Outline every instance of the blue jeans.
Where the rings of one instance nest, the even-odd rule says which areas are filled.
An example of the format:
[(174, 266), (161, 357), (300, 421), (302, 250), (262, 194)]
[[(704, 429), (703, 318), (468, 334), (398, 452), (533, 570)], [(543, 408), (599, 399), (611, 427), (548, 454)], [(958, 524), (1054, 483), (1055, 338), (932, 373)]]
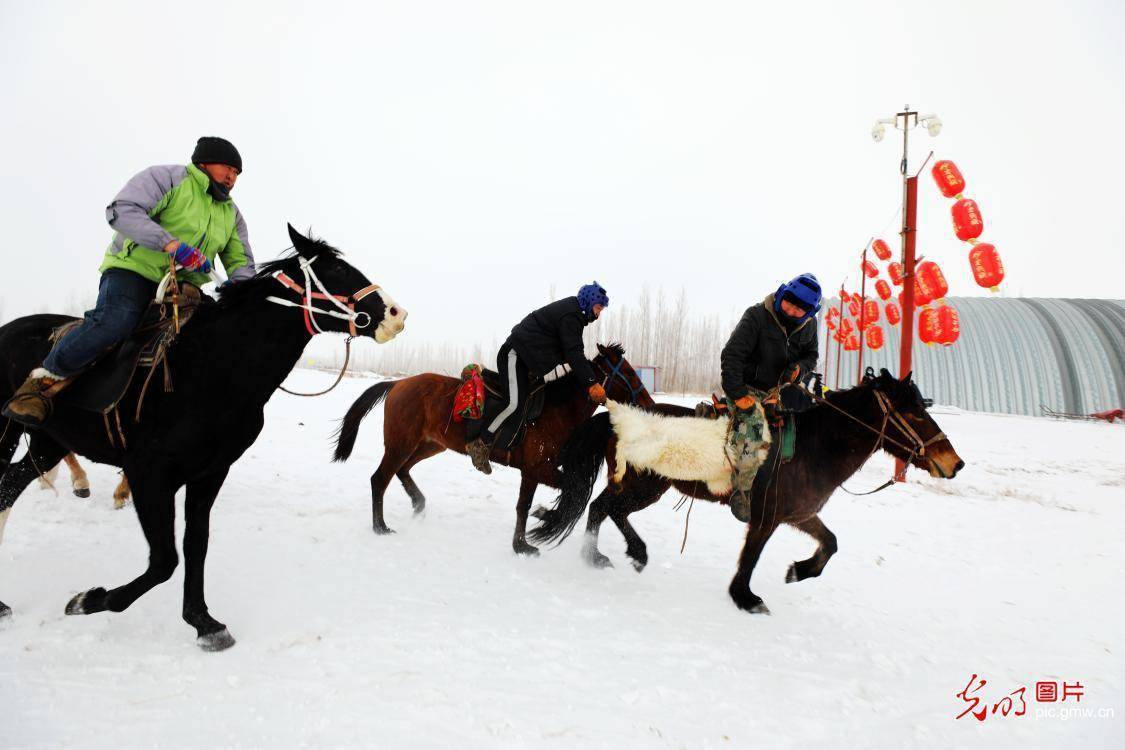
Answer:
[(130, 335), (136, 327), (142, 315), (154, 298), (157, 285), (134, 272), (122, 269), (109, 269), (102, 274), (95, 308), (85, 313), (84, 320), (73, 330), (56, 343), (41, 365), (53, 374), (66, 379), (82, 371), (110, 348)]

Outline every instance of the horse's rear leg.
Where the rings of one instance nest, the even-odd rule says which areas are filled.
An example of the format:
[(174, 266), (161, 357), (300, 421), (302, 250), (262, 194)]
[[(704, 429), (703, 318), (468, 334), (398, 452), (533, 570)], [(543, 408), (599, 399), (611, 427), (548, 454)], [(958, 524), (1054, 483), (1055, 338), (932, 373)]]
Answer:
[(109, 590), (97, 587), (74, 596), (67, 605), (65, 610), (67, 615), (88, 614), (107, 610), (117, 612), (124, 611), (138, 598), (155, 586), (168, 580), (172, 575), (178, 563), (174, 534), (174, 502), (175, 488), (160, 476), (161, 469), (149, 469), (151, 475), (133, 476), (132, 482), (135, 492), (134, 506), (150, 549), (148, 565), (144, 573), (125, 585)]
[(38, 476), (37, 481), (37, 486), (39, 490), (54, 489), (57, 476), (61, 464), (56, 464)]
[(188, 483), (186, 488), (185, 511), (186, 522), (183, 543), (183, 550), (185, 566), (183, 608), (183, 619), (197, 630), (197, 643), (204, 651), (219, 651), (234, 645), (235, 641), (224, 624), (218, 621), (209, 614), (204, 595), (204, 568), (209, 538), (209, 516), (214, 502), (227, 474), (227, 469), (216, 474)]
[(587, 526), (585, 531), (581, 553), (582, 559), (594, 568), (612, 568), (613, 564), (608, 557), (601, 553), (598, 547), (598, 539), (601, 526), (605, 519), (619, 504), (621, 500), (621, 495), (606, 487), (590, 505), (587, 515)]
[[(37, 432), (32, 434), (28, 452), (22, 459), (14, 464), (8, 464), (22, 429), (16, 429), (12, 429), (5, 433), (0, 444), (0, 458), (3, 462), (4, 470), (0, 479), (0, 542), (12, 506), (33, 479), (39, 475), (38, 466), (51, 466), (57, 464), (67, 451), (51, 439)], [(10, 615), (12, 610), (0, 601), (0, 618)]]
[(120, 480), (114, 491), (113, 496), (115, 509), (120, 509), (124, 507), (128, 501), (131, 493), (127, 477), (122, 471)]
[(538, 486), (538, 482), (526, 474), (521, 474), (521, 482), (516, 511), (516, 522), (514, 530), (512, 544), (515, 553), (535, 556), (539, 554), (538, 548), (527, 542), (525, 537), (527, 520), (533, 497)]
[(413, 511), (415, 516), (423, 515), (426, 507), (426, 498), (412, 478), (409, 472), (416, 464), (446, 450), (443, 446), (428, 442), (420, 446), (402, 467), (398, 470), (397, 475), (412, 502)]
[(750, 580), (754, 569), (766, 544), (776, 528), (776, 524), (764, 524), (756, 522), (752, 524), (740, 556), (739, 567), (728, 588), (729, 594), (739, 608), (752, 613), (770, 614), (762, 599), (750, 590)]
[(413, 453), (413, 449), (405, 450), (388, 448), (378, 468), (371, 476), (370, 480), (372, 500), (372, 520), (373, 530), (379, 535), (394, 533), (394, 530), (388, 527), (384, 518), (384, 494), (392, 479), (405, 464), (408, 457)]
[(792, 563), (788, 570), (786, 577), (786, 583), (792, 583), (820, 575), (829, 559), (835, 554), (838, 548), (836, 536), (826, 527), (818, 516), (814, 516), (800, 523), (790, 524), (795, 528), (799, 529), (812, 537), (818, 542), (818, 548), (810, 558)]

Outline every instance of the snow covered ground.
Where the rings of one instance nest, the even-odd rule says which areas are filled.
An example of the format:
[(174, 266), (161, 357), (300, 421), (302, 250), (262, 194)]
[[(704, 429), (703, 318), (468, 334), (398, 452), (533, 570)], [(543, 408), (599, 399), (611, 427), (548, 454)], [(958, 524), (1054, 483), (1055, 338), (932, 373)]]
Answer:
[[(773, 616), (753, 616), (735, 609), (725, 592), (745, 532), (725, 508), (696, 503), (685, 554), (678, 553), (685, 515), (673, 495), (633, 519), (648, 544), (652, 563), (640, 576), (625, 562), (622, 539), (609, 523), (602, 530), (602, 550), (618, 563), (614, 570), (590, 570), (580, 561), (578, 536), (535, 559), (518, 558), (509, 550), (518, 475), (509, 469), (484, 478), (462, 457), (448, 453), (418, 465), (413, 474), (430, 501), (425, 519), (412, 518), (407, 494), (396, 483), (388, 493), (387, 519), (399, 534), (377, 538), (370, 528), (368, 477), (381, 455), (381, 407), (365, 423), (356, 454), (347, 465), (330, 465), (328, 437), (349, 403), (370, 381), (349, 378), (331, 395), (311, 400), (276, 394), (261, 439), (234, 468), (213, 513), (207, 592), (212, 614), (227, 623), (239, 644), (223, 654), (203, 653), (179, 616), (181, 572), (123, 613), (66, 618), (62, 607), (73, 593), (97, 585), (119, 585), (141, 572), (148, 552), (133, 513), (111, 509), (115, 470), (90, 466), (91, 500), (29, 488), (13, 510), (0, 554), (0, 596), (16, 613), (0, 626), (0, 747), (593, 747), (722, 748), (759, 747), (1125, 747), (1125, 608), (1120, 577), (1125, 559), (1125, 426), (945, 412), (937, 417), (969, 466), (951, 483), (913, 474), (910, 483), (863, 499), (837, 493), (822, 516), (839, 537), (840, 551), (820, 578), (786, 586), (787, 563), (810, 554), (812, 541), (785, 528), (768, 545), (753, 582)], [(970, 705), (957, 697), (975, 673), (988, 683), (973, 694), (990, 705), (1026, 686), (1026, 716), (955, 717)], [(1082, 683), (1082, 702), (1037, 703), (1035, 683)], [(873, 488), (888, 476), (890, 461), (881, 455), (848, 484), (854, 491)], [(305, 390), (325, 387), (332, 376), (298, 370), (288, 384)], [(1059, 707), (1114, 711), (1116, 718), (1061, 718)]]

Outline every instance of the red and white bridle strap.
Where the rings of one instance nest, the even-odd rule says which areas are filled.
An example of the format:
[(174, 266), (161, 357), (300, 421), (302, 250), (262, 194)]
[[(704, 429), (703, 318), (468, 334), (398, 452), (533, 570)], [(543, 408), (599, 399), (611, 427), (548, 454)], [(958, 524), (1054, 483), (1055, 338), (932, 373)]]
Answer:
[[(368, 327), (372, 321), (368, 313), (355, 310), (355, 305), (367, 296), (381, 289), (374, 283), (361, 289), (349, 296), (333, 295), (328, 291), (312, 269), (312, 264), (317, 258), (310, 259), (301, 258), (300, 267), (305, 278), (304, 286), (300, 284), (281, 271), (274, 272), (273, 276), (278, 282), (302, 296), (304, 304), (270, 295), (267, 300), (280, 305), (303, 309), (305, 326), (311, 337), (324, 332), (316, 320), (316, 315), (327, 315), (348, 321), (350, 336), (356, 336), (359, 329)], [(339, 311), (314, 307), (314, 300), (326, 301), (338, 308)], [(319, 291), (313, 291), (314, 285)]]

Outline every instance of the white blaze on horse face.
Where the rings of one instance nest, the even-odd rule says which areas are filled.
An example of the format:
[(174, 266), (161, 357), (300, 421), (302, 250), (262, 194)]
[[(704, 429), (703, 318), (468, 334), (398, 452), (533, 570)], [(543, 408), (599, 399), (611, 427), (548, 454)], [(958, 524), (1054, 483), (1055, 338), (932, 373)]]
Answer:
[(406, 319), (408, 314), (406, 310), (400, 306), (384, 290), (380, 289), (375, 292), (380, 296), (385, 306), (384, 317), (380, 322), (375, 332), (375, 340), (379, 343), (385, 343), (391, 340), (404, 329)]

